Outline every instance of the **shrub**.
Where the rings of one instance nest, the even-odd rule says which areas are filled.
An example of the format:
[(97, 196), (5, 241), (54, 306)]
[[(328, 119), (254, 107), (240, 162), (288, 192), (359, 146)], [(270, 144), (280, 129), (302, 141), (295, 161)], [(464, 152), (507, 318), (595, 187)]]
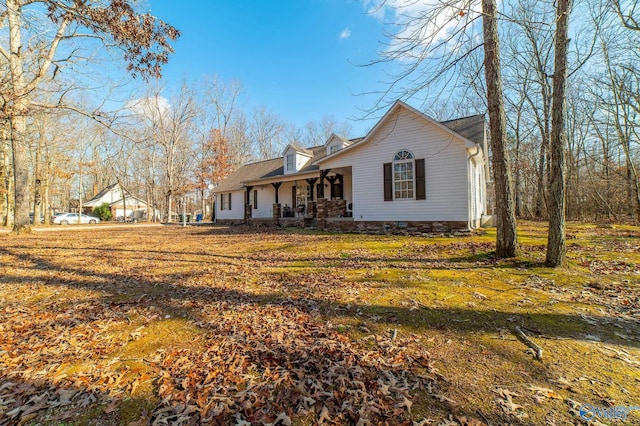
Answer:
[(111, 210), (108, 203), (107, 204), (106, 202), (101, 205), (100, 206), (93, 209), (92, 214), (93, 215), (97, 217), (102, 221), (107, 221), (112, 219), (112, 215)]

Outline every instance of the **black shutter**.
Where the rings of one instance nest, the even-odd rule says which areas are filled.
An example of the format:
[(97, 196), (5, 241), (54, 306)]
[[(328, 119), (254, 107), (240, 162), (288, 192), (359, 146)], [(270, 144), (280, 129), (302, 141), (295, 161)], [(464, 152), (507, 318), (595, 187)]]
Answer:
[(384, 201), (393, 201), (393, 191), (392, 168), (392, 163), (384, 163), (383, 167), (384, 181)]
[(232, 201), (232, 193), (229, 193), (228, 196), (228, 210), (232, 210), (231, 199)]
[(258, 200), (257, 202), (258, 191), (256, 190), (254, 190), (253, 195), (253, 209), (257, 209), (258, 207)]
[(426, 196), (425, 169), (425, 159), (415, 159), (415, 166), (416, 190), (415, 194), (416, 196), (416, 200), (425, 200)]

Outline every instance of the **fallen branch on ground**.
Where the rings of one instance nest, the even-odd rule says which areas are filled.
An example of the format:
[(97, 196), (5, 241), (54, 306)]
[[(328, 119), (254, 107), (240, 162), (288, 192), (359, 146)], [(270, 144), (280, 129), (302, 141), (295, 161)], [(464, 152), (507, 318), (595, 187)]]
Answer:
[(534, 342), (527, 336), (524, 333), (520, 328), (521, 327), (516, 326), (514, 330), (516, 337), (534, 351), (535, 358), (540, 361), (542, 360), (542, 348)]

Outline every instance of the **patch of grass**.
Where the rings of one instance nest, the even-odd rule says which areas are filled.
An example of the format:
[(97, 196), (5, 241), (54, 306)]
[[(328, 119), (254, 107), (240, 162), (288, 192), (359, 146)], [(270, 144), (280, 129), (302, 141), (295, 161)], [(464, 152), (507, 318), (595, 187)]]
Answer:
[(125, 345), (117, 356), (124, 359), (132, 358), (139, 359), (143, 359), (152, 356), (158, 349), (173, 350), (180, 348), (188, 348), (197, 349), (200, 345), (200, 337), (204, 332), (187, 320), (180, 318), (171, 318), (151, 322), (146, 325), (139, 331), (140, 337), (135, 340), (130, 341)]

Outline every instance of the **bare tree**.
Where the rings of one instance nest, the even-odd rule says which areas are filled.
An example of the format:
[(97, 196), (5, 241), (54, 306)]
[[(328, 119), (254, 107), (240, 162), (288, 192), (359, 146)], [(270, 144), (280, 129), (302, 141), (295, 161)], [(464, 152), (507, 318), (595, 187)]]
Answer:
[(255, 145), (255, 152), (257, 159), (261, 160), (270, 159), (279, 156), (284, 146), (284, 141), (282, 137), (282, 133), (285, 127), (278, 115), (270, 111), (264, 106), (260, 106), (255, 108), (251, 117), (250, 132), (250, 136)]
[(565, 152), (567, 143), (566, 124), (566, 82), (568, 71), (568, 42), (569, 17), (571, 9), (571, 0), (557, 0), (554, 63), (553, 95), (552, 106), (552, 123), (550, 144), (551, 152), (551, 169), (549, 215), (549, 228), (546, 261), (546, 265), (552, 267), (563, 266), (566, 262), (566, 242), (565, 219), (566, 211)]
[(496, 251), (497, 257), (515, 257), (517, 248), (517, 238), (515, 212), (511, 184), (511, 174), (509, 157), (506, 138), (506, 121), (502, 87), (497, 18), (498, 12), (495, 0), (483, 0), (482, 4), (483, 12), (484, 55), (485, 80), (487, 87), (487, 95), (491, 141), (493, 156), (492, 160), (494, 173), (496, 201), (497, 229)]
[[(0, 46), (0, 56), (8, 63), (9, 73), (8, 91), (3, 95), (7, 101), (6, 111), (11, 125), (11, 140), (15, 186), (15, 217), (14, 230), (19, 231), (29, 227), (29, 212), (31, 195), (27, 165), (27, 116), (31, 113), (33, 100), (38, 88), (47, 80), (54, 78), (60, 69), (67, 63), (81, 60), (74, 49), (63, 49), (66, 44), (83, 40), (98, 40), (104, 47), (115, 46), (122, 50), (129, 72), (146, 77), (160, 75), (161, 66), (168, 61), (168, 56), (172, 51), (169, 42), (180, 36), (176, 29), (148, 14), (137, 13), (134, 0), (111, 1), (99, 0), (90, 3), (67, 0), (6, 0), (0, 11), (0, 22), (8, 26), (8, 46)], [(30, 34), (30, 22), (35, 16), (53, 25), (52, 30)], [(22, 40), (24, 35), (33, 36), (26, 41)]]
[[(495, 182), (497, 227), (496, 252), (499, 257), (514, 257), (517, 249), (517, 234), (510, 171), (511, 167), (507, 148), (506, 123), (502, 88), (498, 30), (498, 12), (495, 0), (483, 0), (479, 8), (478, 2), (471, 0), (448, 0), (425, 5), (421, 2), (407, 2), (396, 15), (401, 18), (395, 32), (388, 34), (388, 41), (375, 64), (393, 62), (400, 65), (400, 71), (392, 76), (385, 92), (380, 94), (379, 100), (371, 111), (376, 111), (386, 106), (396, 97), (422, 99), (423, 105), (430, 103), (432, 98), (441, 93), (437, 88), (453, 91), (461, 76), (456, 71), (464, 61), (473, 56), (474, 52), (484, 46), (484, 59), (487, 106), (489, 111), (493, 169)], [(483, 43), (479, 42), (473, 24), (482, 17)], [(475, 86), (467, 82), (465, 90)]]
[(163, 188), (167, 218), (170, 223), (175, 193), (185, 190), (187, 184), (189, 169), (192, 158), (191, 151), (193, 142), (190, 137), (194, 127), (196, 117), (198, 113), (193, 89), (184, 82), (179, 93), (169, 99), (163, 97), (161, 88), (153, 89), (147, 97), (138, 101), (134, 107), (148, 125), (149, 134), (148, 139), (158, 146), (161, 155), (157, 158), (163, 173)]
[(325, 115), (318, 121), (313, 121), (307, 122), (302, 130), (301, 140), (306, 147), (316, 146), (325, 144), (330, 136), (334, 134), (344, 137), (349, 137), (353, 128), (349, 123), (341, 122), (333, 116), (329, 115)]

